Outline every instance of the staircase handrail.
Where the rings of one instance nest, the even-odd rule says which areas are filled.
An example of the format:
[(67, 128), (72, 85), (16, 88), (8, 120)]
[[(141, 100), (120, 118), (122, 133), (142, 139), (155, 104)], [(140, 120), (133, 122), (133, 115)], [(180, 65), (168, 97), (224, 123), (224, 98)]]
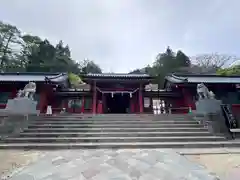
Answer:
[(229, 104), (222, 104), (221, 106), (223, 113), (223, 114), (225, 118), (227, 127), (228, 127), (231, 132), (238, 128), (237, 120), (236, 119), (232, 113), (232, 111)]

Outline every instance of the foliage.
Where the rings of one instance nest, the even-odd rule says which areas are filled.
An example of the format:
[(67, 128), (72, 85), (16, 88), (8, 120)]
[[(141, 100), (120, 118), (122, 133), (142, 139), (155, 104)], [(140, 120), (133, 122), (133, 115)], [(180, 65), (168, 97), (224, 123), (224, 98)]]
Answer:
[(180, 71), (182, 67), (189, 67), (191, 66), (191, 62), (188, 56), (187, 56), (181, 51), (179, 51), (176, 53), (175, 54), (169, 46), (164, 53), (159, 53), (153, 65), (152, 66), (148, 66), (145, 68), (145, 72), (153, 76), (157, 76), (156, 77), (155, 83), (157, 83), (161, 86), (163, 86), (164, 80), (164, 78), (167, 74)]
[(218, 75), (230, 76), (233, 75), (240, 75), (240, 65), (237, 65), (229, 68), (219, 69), (217, 72)]
[(64, 44), (61, 40), (55, 45), (51, 44), (49, 40), (45, 39), (41, 39), (40, 37), (27, 34), (23, 35), (17, 27), (9, 24), (4, 23), (0, 21), (0, 70), (3, 72), (72, 72), (76, 74), (82, 73), (97, 72), (101, 72), (101, 68), (92, 61), (84, 61), (79, 63), (73, 60), (71, 56), (71, 52), (69, 46)]
[(76, 85), (84, 83), (83, 82), (80, 77), (76, 74), (72, 73), (69, 73), (68, 75), (70, 83), (73, 85)]
[(129, 74), (145, 74), (145, 68), (141, 69), (136, 69), (130, 72)]
[(205, 54), (199, 55), (193, 58), (193, 59), (197, 64), (198, 66), (208, 68), (214, 68), (216, 69), (221, 68), (225, 66), (227, 66), (235, 62), (238, 59), (234, 56), (222, 54), (214, 53), (212, 54)]
[(85, 60), (80, 64), (81, 70), (81, 72), (86, 74), (87, 73), (102, 73), (102, 71), (100, 67), (92, 61), (87, 59)]

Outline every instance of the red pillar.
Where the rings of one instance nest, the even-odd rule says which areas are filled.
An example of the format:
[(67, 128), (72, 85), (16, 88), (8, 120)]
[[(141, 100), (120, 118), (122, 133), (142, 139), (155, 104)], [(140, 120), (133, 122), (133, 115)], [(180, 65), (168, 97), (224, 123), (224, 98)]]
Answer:
[(195, 110), (196, 108), (194, 98), (192, 94), (190, 93), (188, 89), (184, 88), (183, 88), (182, 92), (183, 92), (185, 102), (185, 106), (190, 107)]
[(84, 113), (84, 109), (85, 101), (85, 97), (83, 95), (82, 100), (82, 107), (81, 112)]
[(135, 109), (134, 105), (135, 107), (135, 102), (133, 98), (133, 96), (130, 101), (131, 105), (130, 103), (131, 111), (131, 113), (135, 113)]
[(143, 113), (143, 102), (142, 89), (142, 84), (140, 84), (139, 91), (139, 112), (142, 113)]
[(93, 99), (92, 112), (94, 115), (96, 112), (96, 81), (94, 81), (93, 84)]
[(101, 101), (100, 101), (97, 106), (98, 107), (97, 112), (98, 114), (102, 114), (103, 112), (103, 106)]
[(46, 92), (42, 90), (40, 93), (39, 105), (39, 109), (41, 113), (44, 113), (47, 106), (47, 96)]
[(16, 98), (17, 94), (17, 89), (15, 87), (12, 91), (10, 96), (9, 99), (13, 99)]

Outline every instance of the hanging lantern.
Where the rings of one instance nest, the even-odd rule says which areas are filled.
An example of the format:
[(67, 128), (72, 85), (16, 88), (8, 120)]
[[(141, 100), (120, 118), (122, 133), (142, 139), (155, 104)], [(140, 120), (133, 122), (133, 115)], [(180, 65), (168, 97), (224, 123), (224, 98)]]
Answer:
[(114, 93), (112, 91), (111, 95), (113, 99), (114, 96)]
[(130, 98), (132, 98), (132, 93), (130, 93)]

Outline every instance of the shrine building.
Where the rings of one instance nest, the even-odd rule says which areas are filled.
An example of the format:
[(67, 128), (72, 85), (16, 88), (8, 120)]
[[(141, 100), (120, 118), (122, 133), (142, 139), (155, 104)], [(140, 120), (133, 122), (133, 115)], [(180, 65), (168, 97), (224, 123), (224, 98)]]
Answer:
[(16, 97), (18, 90), (23, 89), (26, 84), (31, 81), (35, 82), (37, 86), (37, 90), (34, 98), (38, 103), (37, 107), (41, 113), (45, 113), (48, 105), (52, 107), (53, 113), (58, 113), (63, 110), (70, 113), (91, 113), (95, 114), (110, 113), (152, 113), (156, 114), (163, 113), (188, 113), (189, 109), (194, 110), (197, 97), (196, 88), (196, 84), (203, 83), (215, 94), (217, 99), (221, 99), (223, 103), (232, 105), (234, 112), (240, 112), (240, 76), (197, 75), (171, 74), (165, 77), (164, 89), (159, 89), (157, 85), (151, 84), (154, 78), (146, 74), (120, 74), (114, 73), (92, 74), (84, 74), (80, 76), (84, 84), (80, 84), (77, 88), (72, 88), (67, 73), (0, 73), (0, 108), (5, 108), (8, 100)]

